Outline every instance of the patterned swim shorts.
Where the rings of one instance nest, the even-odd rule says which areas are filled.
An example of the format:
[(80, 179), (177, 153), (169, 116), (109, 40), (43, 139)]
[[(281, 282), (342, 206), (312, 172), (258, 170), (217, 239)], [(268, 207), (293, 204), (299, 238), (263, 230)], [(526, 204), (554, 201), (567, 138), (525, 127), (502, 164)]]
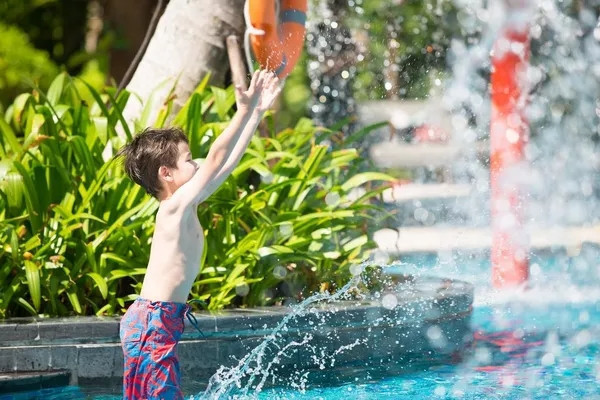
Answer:
[(190, 311), (190, 307), (184, 303), (166, 302), (157, 302), (138, 298), (131, 305), (121, 320), (120, 329), (120, 335), (124, 356), (123, 397), (128, 400), (149, 399), (184, 399), (180, 386), (180, 368), (176, 348), (184, 329), (184, 316)]

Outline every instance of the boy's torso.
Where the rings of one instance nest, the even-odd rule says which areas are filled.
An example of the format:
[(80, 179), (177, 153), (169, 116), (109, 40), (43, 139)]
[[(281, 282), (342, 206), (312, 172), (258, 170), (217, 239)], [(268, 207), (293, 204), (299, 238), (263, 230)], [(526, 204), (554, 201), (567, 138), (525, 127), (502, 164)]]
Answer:
[(186, 302), (193, 283), (199, 271), (204, 242), (203, 230), (197, 218), (197, 206), (192, 206), (182, 209), (175, 204), (168, 201), (163, 201), (157, 213), (155, 227), (148, 266), (140, 296), (146, 299), (154, 301), (169, 301), (181, 303)]

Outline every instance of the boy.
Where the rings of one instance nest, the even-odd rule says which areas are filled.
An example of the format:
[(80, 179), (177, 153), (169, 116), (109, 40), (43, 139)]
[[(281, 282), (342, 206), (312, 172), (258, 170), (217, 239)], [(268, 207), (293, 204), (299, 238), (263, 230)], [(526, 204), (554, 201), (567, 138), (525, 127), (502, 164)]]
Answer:
[(239, 162), (264, 113), (271, 105), (281, 90), (277, 77), (272, 72), (256, 71), (246, 92), (236, 87), (237, 111), (230, 124), (214, 142), (201, 168), (191, 157), (186, 136), (178, 129), (147, 130), (141, 133), (118, 153), (124, 157), (125, 170), (132, 180), (139, 184), (160, 201), (147, 269), (140, 295), (131, 305), (121, 320), (120, 334), (124, 355), (124, 399), (183, 399), (176, 347), (184, 328), (184, 316), (191, 311), (186, 301), (199, 269), (204, 241), (203, 231), (197, 217), (197, 206), (212, 194), (230, 174)]

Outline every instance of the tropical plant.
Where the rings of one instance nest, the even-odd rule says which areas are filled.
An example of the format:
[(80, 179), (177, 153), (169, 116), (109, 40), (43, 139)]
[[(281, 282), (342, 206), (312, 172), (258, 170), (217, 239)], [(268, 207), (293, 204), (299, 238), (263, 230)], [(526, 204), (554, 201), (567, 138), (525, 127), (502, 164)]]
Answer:
[[(115, 97), (115, 89), (109, 88), (102, 94), (83, 81), (61, 74), (54, 81), (45, 95), (39, 90), (18, 96), (0, 121), (0, 283), (0, 317), (34, 314), (60, 315), (77, 314), (116, 314), (123, 310), (126, 302), (137, 296), (148, 258), (154, 218), (158, 203), (125, 176), (121, 164), (111, 157), (133, 134), (120, 113), (130, 94), (125, 90)], [(264, 134), (254, 138), (248, 151), (230, 178), (199, 210), (199, 217), (205, 229), (207, 243), (200, 275), (191, 296), (205, 300), (212, 309), (235, 305), (267, 304), (279, 296), (296, 296), (319, 288), (322, 282), (338, 283), (344, 280), (350, 263), (360, 260), (373, 245), (368, 239), (368, 222), (377, 210), (369, 201), (384, 187), (362, 193), (354, 201), (348, 196), (365, 182), (391, 180), (384, 174), (357, 172), (361, 163), (355, 150), (347, 147), (353, 138), (341, 143), (335, 129), (317, 128), (304, 119), (295, 128), (276, 133), (270, 116), (263, 123)], [(164, 105), (156, 121), (148, 121), (148, 112), (142, 112), (138, 126), (162, 126), (170, 118), (188, 133), (193, 154), (200, 157), (206, 154), (212, 141), (222, 132), (233, 112), (234, 99), (232, 89), (208, 88), (205, 78), (177, 115), (171, 115), (171, 102)], [(354, 136), (366, 135), (368, 128)]]
[[(77, 85), (68, 75), (61, 74), (54, 80), (46, 94), (36, 91), (18, 96), (0, 121), (0, 158), (0, 242), (4, 244), (0, 251), (0, 281), (4, 283), (0, 301), (0, 316), (22, 315), (18, 307), (30, 314), (43, 313), (53, 315), (103, 313), (116, 313), (132, 290), (128, 284), (144, 273), (148, 242), (152, 233), (151, 218), (157, 204), (147, 201), (143, 190), (131, 185), (114, 162), (109, 162), (103, 154), (107, 145), (120, 142), (115, 129), (120, 117), (120, 111), (129, 94), (124, 92), (115, 100), (109, 92), (102, 96), (81, 82)], [(97, 102), (91, 104), (83, 101), (80, 92), (82, 87), (90, 90)], [(105, 100), (112, 103), (110, 110), (105, 106)]]

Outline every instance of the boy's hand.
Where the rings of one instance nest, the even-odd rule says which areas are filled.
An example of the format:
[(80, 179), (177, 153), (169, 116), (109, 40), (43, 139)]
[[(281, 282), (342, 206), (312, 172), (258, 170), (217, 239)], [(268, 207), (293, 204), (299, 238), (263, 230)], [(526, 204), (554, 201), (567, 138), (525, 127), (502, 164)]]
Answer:
[(237, 86), (235, 88), (237, 108), (241, 111), (254, 111), (262, 113), (269, 109), (281, 91), (281, 86), (278, 77), (272, 72), (264, 70), (255, 71), (247, 91), (242, 91), (241, 87)]

